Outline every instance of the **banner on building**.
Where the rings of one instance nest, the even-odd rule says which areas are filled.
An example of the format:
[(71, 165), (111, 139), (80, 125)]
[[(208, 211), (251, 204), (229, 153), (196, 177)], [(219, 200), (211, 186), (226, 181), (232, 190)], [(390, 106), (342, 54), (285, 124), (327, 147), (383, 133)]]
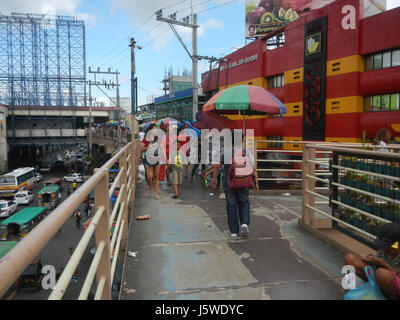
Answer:
[[(294, 21), (305, 15), (312, 10), (318, 9), (327, 5), (335, 1), (336, 0), (246, 0), (245, 14), (246, 26), (245, 34), (247, 38), (253, 38), (266, 35), (284, 26), (289, 23)], [(380, 13), (386, 10), (386, 0), (364, 0), (363, 5), (364, 9), (363, 18)]]

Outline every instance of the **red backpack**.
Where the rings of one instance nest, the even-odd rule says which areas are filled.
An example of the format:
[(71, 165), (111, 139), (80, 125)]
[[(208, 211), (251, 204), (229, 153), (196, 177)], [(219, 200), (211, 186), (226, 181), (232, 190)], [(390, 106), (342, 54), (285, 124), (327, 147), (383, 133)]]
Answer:
[(247, 155), (243, 155), (244, 162), (238, 163), (233, 156), (232, 163), (229, 167), (228, 182), (229, 188), (235, 189), (238, 188), (251, 188), (255, 186), (255, 181), (253, 173), (254, 171), (252, 167), (251, 173), (246, 171), (249, 171), (250, 161)]

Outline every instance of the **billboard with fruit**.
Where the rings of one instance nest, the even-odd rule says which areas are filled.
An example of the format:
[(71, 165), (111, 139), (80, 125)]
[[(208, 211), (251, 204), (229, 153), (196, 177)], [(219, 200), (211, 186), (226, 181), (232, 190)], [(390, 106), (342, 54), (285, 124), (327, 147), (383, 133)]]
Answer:
[[(336, 0), (246, 0), (245, 14), (246, 16), (246, 38), (253, 38), (266, 35), (293, 21), (306, 14), (311, 10), (323, 7), (335, 1)], [(362, 17), (365, 18), (382, 12), (386, 10), (386, 0), (364, 0), (363, 3), (364, 11)]]
[(246, 38), (252, 38), (265, 35), (297, 19), (301, 16), (305, 14), (310, 10), (320, 8), (336, 0), (246, 0)]

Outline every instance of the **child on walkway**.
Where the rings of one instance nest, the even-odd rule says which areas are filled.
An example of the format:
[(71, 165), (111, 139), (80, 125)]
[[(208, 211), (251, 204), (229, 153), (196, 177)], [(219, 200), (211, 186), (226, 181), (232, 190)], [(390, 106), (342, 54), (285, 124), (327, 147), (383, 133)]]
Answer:
[[(184, 166), (182, 156), (179, 155), (179, 153), (173, 157), (171, 166), (172, 180), (173, 185), (175, 194), (172, 198), (177, 199), (179, 194), (179, 185), (182, 184), (182, 180), (183, 170)], [(180, 146), (180, 144), (178, 141), (177, 150), (179, 150)]]

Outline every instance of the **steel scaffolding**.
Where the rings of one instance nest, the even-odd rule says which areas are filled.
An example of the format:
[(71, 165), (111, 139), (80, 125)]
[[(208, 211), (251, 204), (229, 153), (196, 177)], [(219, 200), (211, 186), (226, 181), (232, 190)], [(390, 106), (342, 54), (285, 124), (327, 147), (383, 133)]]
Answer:
[(11, 15), (0, 15), (0, 103), (13, 106), (86, 106), (86, 78), (85, 41), (85, 29), (84, 22), (76, 19), (75, 17), (12, 13)]

